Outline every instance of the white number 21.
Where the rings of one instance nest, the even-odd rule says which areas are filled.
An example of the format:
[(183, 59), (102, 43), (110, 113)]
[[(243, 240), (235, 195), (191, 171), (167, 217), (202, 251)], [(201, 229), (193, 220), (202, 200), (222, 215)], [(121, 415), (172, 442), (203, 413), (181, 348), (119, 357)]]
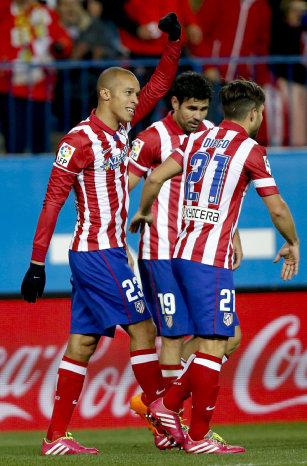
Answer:
[[(220, 296), (226, 296), (220, 300), (220, 311), (227, 312), (235, 312), (235, 290), (223, 289), (220, 292)], [(232, 300), (232, 310), (230, 304)]]

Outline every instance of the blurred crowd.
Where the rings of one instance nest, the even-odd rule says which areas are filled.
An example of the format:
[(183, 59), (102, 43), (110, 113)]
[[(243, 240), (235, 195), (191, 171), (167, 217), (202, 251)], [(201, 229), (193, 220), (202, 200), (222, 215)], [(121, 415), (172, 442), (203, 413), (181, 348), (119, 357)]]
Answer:
[[(0, 127), (3, 138), (3, 152), (10, 153), (37, 152), (50, 152), (50, 125), (58, 131), (66, 131), (87, 115), (90, 109), (96, 105), (95, 88), (97, 77), (101, 70), (101, 60), (117, 60), (126, 67), (129, 59), (160, 58), (167, 36), (158, 29), (158, 20), (169, 12), (174, 10), (183, 27), (182, 42), (184, 57), (203, 57), (213, 59), (229, 57), (228, 63), (215, 64), (213, 60), (202, 66), (203, 72), (212, 80), (217, 91), (222, 84), (239, 76), (255, 80), (264, 88), (266, 95), (266, 122), (259, 137), (261, 143), (268, 145), (307, 146), (306, 62), (304, 58), (307, 54), (307, 10), (305, 1), (297, 0), (156, 0), (150, 2), (139, 0), (0, 0), (0, 28), (3, 39), (0, 44)], [(272, 55), (282, 58), (276, 63), (254, 63), (252, 58)], [(152, 69), (139, 65), (132, 70), (145, 82)], [(221, 120), (218, 105), (213, 103), (212, 118), (216, 124)], [(92, 60), (90, 67), (72, 66), (75, 60)], [(301, 60), (291, 63), (281, 57), (299, 55)], [(251, 57), (248, 63), (238, 63), (238, 57)], [(49, 65), (56, 60), (58, 66)]]

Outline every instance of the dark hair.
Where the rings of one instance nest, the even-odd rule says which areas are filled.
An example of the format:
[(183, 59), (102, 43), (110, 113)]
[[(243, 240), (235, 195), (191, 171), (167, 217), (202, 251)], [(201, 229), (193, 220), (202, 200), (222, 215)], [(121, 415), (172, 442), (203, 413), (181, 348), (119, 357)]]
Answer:
[(249, 111), (254, 107), (258, 109), (265, 101), (265, 95), (263, 90), (259, 85), (254, 82), (245, 80), (237, 79), (226, 84), (219, 90), (219, 96), (223, 109), (225, 118), (230, 119), (243, 120)]
[(170, 93), (171, 96), (176, 96), (178, 100), (180, 105), (186, 100), (193, 98), (200, 100), (212, 99), (212, 85), (210, 81), (203, 75), (192, 71), (187, 71), (182, 73), (174, 80)]

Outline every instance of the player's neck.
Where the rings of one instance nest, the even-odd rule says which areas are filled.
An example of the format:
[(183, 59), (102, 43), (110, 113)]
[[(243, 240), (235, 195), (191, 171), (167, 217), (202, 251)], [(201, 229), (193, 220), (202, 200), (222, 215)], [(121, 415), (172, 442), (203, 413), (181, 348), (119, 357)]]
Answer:
[(231, 120), (227, 120), (229, 121), (236, 124), (240, 126), (246, 131), (249, 136), (250, 134), (250, 125), (247, 119), (245, 120), (237, 120), (233, 119)]
[(109, 113), (108, 109), (104, 108), (103, 109), (98, 105), (95, 113), (96, 117), (106, 125), (106, 126), (115, 131), (118, 129), (119, 123), (118, 119), (110, 112)]
[(178, 117), (175, 110), (174, 112), (173, 110), (172, 117), (174, 121), (180, 129), (184, 132), (186, 132), (184, 128), (182, 128), (182, 127), (179, 121), (178, 122)]

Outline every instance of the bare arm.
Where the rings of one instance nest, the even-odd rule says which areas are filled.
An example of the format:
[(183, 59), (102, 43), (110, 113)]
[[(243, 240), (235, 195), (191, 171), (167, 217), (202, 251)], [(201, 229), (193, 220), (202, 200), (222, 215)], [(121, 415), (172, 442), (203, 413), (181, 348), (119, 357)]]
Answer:
[(136, 187), (139, 182), (141, 178), (142, 177), (139, 177), (130, 171), (129, 174), (129, 191), (130, 191)]
[(143, 189), (139, 209), (132, 219), (129, 226), (129, 231), (135, 234), (138, 230), (143, 231), (144, 227), (147, 222), (150, 226), (153, 222), (153, 217), (151, 211), (152, 204), (158, 195), (164, 182), (182, 172), (182, 168), (172, 157), (168, 157), (163, 164), (162, 164), (155, 169), (146, 180)]
[(243, 254), (241, 242), (238, 229), (235, 232), (233, 239), (233, 270), (234, 270), (238, 269), (241, 264), (243, 256)]
[(263, 197), (263, 200), (269, 212), (274, 225), (281, 235), (286, 239), (286, 243), (282, 247), (274, 260), (274, 263), (278, 262), (283, 256), (284, 260), (281, 275), (284, 281), (291, 280), (293, 275), (297, 275), (299, 263), (299, 241), (291, 213), (288, 207), (279, 194), (274, 194), (274, 195)]

